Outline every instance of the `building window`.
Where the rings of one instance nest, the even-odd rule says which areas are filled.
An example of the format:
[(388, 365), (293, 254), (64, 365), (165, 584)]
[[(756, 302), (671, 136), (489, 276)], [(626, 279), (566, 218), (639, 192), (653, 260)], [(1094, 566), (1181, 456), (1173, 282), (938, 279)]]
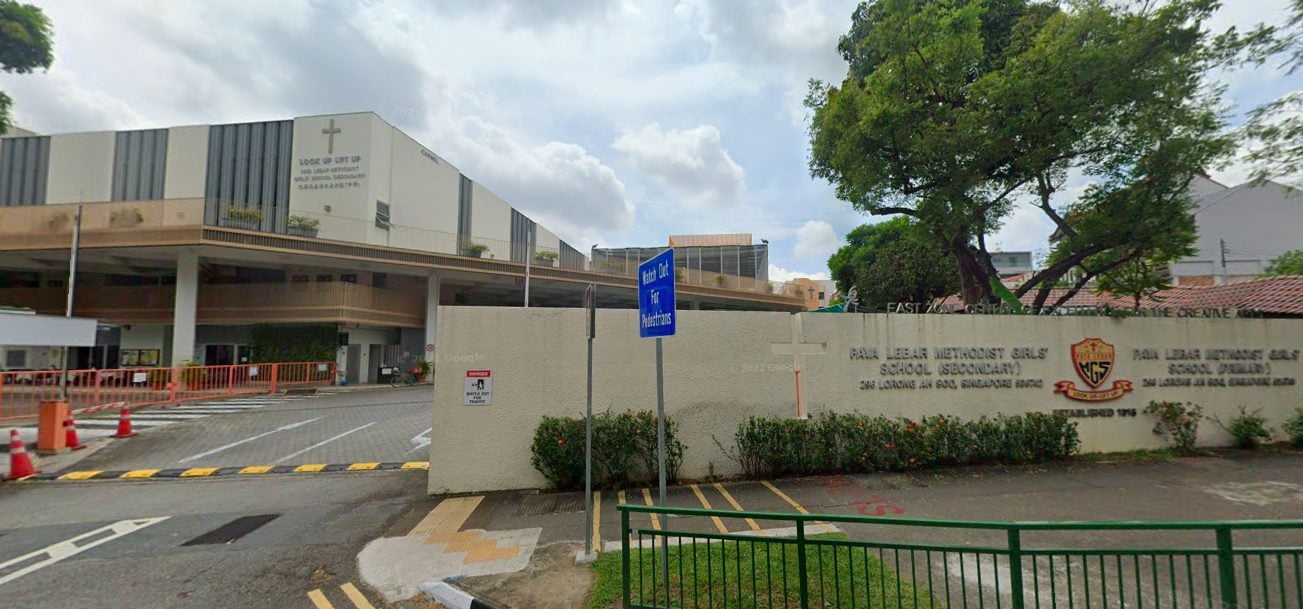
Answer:
[(818, 294), (818, 299), (821, 300), (821, 301), (825, 299), (825, 292), (821, 291)]
[(372, 274), (372, 287), (379, 288), (383, 289), (387, 287), (387, 274), (378, 272)]
[(10, 349), (6, 351), (5, 364), (6, 369), (13, 369), (26, 368), (27, 364), (27, 353), (25, 349)]
[(316, 276), (316, 281), (321, 283), (330, 282), (334, 281), (334, 276), (329, 274), (322, 274)]
[(308, 275), (294, 275), (291, 279), (291, 283), (304, 283), (309, 282), (310, 278)]
[(381, 201), (376, 201), (376, 216), (375, 223), (377, 227), (387, 230), (390, 228), (391, 224), (390, 208), (389, 204)]
[(353, 283), (357, 283), (357, 274), (340, 274), (340, 282)]

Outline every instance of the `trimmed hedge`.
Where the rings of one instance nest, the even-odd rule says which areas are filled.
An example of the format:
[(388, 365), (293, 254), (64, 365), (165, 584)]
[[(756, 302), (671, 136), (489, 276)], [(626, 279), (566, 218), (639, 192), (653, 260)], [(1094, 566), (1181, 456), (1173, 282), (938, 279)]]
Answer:
[[(593, 416), (593, 483), (595, 488), (620, 488), (654, 483), (657, 478), (657, 434), (656, 417), (653, 412), (627, 410), (621, 413), (604, 412)], [(537, 428), (532, 447), (532, 464), (555, 489), (562, 490), (582, 489), (584, 482), (585, 418), (578, 418), (545, 416)], [(667, 480), (676, 480), (685, 448), (684, 444), (676, 438), (677, 424), (666, 416)]]
[(753, 478), (842, 473), (861, 473), (908, 470), (989, 463), (1011, 464), (1060, 460), (1074, 455), (1080, 446), (1076, 423), (1064, 416), (1035, 413), (964, 421), (952, 416), (941, 415), (924, 418), (918, 421), (857, 414), (825, 413), (809, 420), (751, 417), (740, 425), (735, 435), (736, 452), (730, 456), (738, 461), (747, 476)]

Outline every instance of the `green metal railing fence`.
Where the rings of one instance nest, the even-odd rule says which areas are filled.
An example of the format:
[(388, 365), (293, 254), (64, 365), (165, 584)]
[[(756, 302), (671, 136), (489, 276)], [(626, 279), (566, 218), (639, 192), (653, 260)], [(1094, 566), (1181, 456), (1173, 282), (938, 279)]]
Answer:
[[(1303, 520), (1256, 521), (1082, 522), (1001, 522), (683, 509), (621, 504), (623, 608), (878, 608), (1147, 609), (1303, 609)], [(737, 533), (707, 532), (712, 517), (777, 522), (775, 529)], [(664, 527), (632, 526), (631, 515), (656, 514)]]

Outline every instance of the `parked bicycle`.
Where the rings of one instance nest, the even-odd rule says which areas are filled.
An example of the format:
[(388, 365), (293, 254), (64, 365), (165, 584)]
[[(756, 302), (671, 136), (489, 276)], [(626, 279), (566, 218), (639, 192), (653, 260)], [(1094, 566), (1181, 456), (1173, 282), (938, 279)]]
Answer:
[(391, 377), (390, 382), (391, 387), (410, 386), (414, 386), (420, 384), (422, 380), (420, 375), (421, 371), (419, 368), (404, 368), (396, 371)]

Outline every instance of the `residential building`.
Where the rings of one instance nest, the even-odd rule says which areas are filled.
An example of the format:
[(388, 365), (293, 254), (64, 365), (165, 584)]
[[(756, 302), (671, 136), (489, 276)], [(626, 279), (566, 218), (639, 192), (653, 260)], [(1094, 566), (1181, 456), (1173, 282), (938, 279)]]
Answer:
[[(73, 227), (82, 204), (75, 314), (107, 323), (94, 348), (78, 348), (74, 367), (259, 361), (271, 346), (305, 340), (323, 341), (351, 382), (374, 380), (379, 369), (413, 358), (436, 359), (436, 316), (440, 305), (523, 306), (528, 285), (530, 306), (580, 306), (586, 285), (597, 284), (602, 307), (636, 307), (636, 280), (632, 271), (593, 268), (584, 254), (440, 156), (371, 112), (248, 123), (185, 126), (144, 130), (8, 136), (0, 139), (0, 304), (63, 315)], [(756, 282), (749, 262), (718, 269), (725, 282), (684, 276), (677, 292), (682, 307), (778, 310), (800, 310), (800, 299)]]
[(1214, 285), (1258, 278), (1275, 258), (1288, 251), (1303, 247), (1303, 192), (1271, 181), (1260, 184), (1247, 183), (1232, 187), (1225, 186), (1204, 175), (1197, 175), (1190, 186), (1195, 195), (1195, 217), (1199, 228), (1195, 254), (1172, 265), (1174, 284), (1183, 286)]
[(1033, 268), (1033, 254), (1029, 251), (1021, 251), (1009, 252), (998, 251), (990, 253), (992, 263), (1000, 277), (1005, 278), (1032, 272)]

